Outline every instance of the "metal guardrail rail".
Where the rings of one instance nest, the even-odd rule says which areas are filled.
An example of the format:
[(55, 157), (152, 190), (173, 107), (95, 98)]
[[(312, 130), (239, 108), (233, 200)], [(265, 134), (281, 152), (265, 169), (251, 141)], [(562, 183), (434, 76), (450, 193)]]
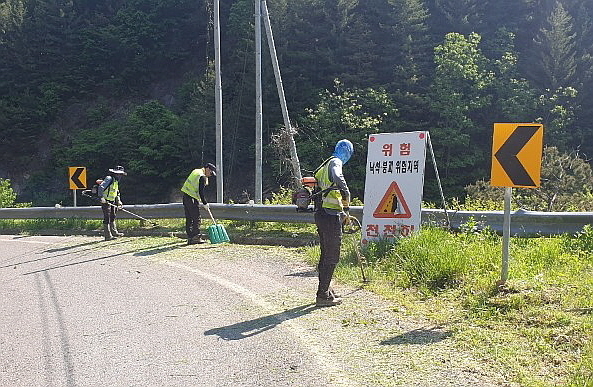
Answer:
[[(593, 224), (593, 212), (539, 212), (520, 210), (511, 213), (511, 234), (519, 236), (544, 235), (550, 235), (579, 232), (587, 224)], [(296, 212), (294, 205), (227, 204), (211, 203), (210, 206), (214, 216), (218, 219), (294, 223), (314, 223), (313, 213)], [(98, 206), (88, 206), (84, 207), (41, 207), (19, 208), (0, 208), (0, 219), (76, 218), (89, 219), (102, 219), (102, 212)], [(489, 227), (498, 232), (502, 232), (503, 216), (503, 211), (449, 211), (448, 215), (451, 223), (451, 227), (456, 228), (473, 220), (477, 223), (478, 228)], [(125, 209), (149, 219), (184, 218), (184, 212), (182, 203), (172, 203), (168, 204), (136, 205), (124, 205)], [(422, 209), (422, 223), (445, 224), (446, 218), (444, 211), (437, 209)], [(355, 206), (350, 209), (350, 214), (362, 220), (363, 206)], [(135, 217), (122, 211), (118, 213), (118, 218), (133, 218)]]

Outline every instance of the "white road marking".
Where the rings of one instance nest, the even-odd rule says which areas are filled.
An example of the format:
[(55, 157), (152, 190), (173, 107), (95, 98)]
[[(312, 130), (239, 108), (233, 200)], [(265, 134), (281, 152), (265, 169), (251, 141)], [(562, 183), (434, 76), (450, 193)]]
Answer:
[[(314, 336), (310, 335), (295, 319), (285, 319), (278, 317), (280, 324), (290, 330), (304, 345), (315, 357), (318, 364), (326, 370), (333, 386), (353, 387), (358, 385), (346, 377), (331, 355), (327, 354)], [(208, 280), (216, 283), (246, 298), (253, 303), (271, 314), (276, 314), (277, 310), (273, 305), (267, 302), (256, 294), (248, 289), (226, 279), (210, 273), (177, 262), (167, 261), (163, 262), (169, 266), (188, 271)]]
[(31, 240), (19, 239), (14, 238), (12, 239), (8, 239), (0, 238), (0, 242), (18, 242), (22, 243), (39, 244), (54, 244), (57, 242), (48, 242)]

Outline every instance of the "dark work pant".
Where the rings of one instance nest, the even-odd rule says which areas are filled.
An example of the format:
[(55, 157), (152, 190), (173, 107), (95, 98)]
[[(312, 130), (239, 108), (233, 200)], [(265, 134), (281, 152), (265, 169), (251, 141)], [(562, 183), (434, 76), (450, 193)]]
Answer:
[(186, 231), (188, 239), (191, 239), (196, 236), (202, 236), (200, 231), (201, 223), (201, 217), (199, 205), (199, 201), (185, 193), (183, 193), (183, 204), (185, 213), (186, 225)]
[(104, 224), (108, 224), (115, 221), (116, 215), (118, 209), (115, 205), (114, 207), (114, 202), (109, 201), (106, 203), (102, 203), (101, 205), (103, 213), (104, 218), (103, 221)]
[(321, 256), (318, 264), (319, 282), (317, 296), (320, 297), (329, 298), (329, 293), (330, 283), (335, 269), (340, 259), (340, 252), (342, 237), (342, 231), (339, 215), (331, 215), (322, 210), (315, 212), (315, 221), (320, 240)]

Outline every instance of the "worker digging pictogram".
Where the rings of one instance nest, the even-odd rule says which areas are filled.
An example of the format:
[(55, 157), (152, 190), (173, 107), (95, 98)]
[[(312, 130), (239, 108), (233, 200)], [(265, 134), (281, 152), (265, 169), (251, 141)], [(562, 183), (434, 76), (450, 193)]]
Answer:
[(378, 218), (410, 218), (412, 214), (396, 181), (393, 181), (387, 190), (376, 209), (373, 213), (373, 217)]

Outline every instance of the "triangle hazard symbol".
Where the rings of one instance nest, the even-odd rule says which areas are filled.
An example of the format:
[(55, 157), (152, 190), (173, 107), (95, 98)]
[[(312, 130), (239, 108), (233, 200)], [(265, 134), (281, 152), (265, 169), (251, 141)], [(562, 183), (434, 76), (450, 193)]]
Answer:
[(411, 218), (412, 215), (400, 189), (397, 182), (393, 181), (387, 190), (373, 214), (373, 217), (378, 218)]

